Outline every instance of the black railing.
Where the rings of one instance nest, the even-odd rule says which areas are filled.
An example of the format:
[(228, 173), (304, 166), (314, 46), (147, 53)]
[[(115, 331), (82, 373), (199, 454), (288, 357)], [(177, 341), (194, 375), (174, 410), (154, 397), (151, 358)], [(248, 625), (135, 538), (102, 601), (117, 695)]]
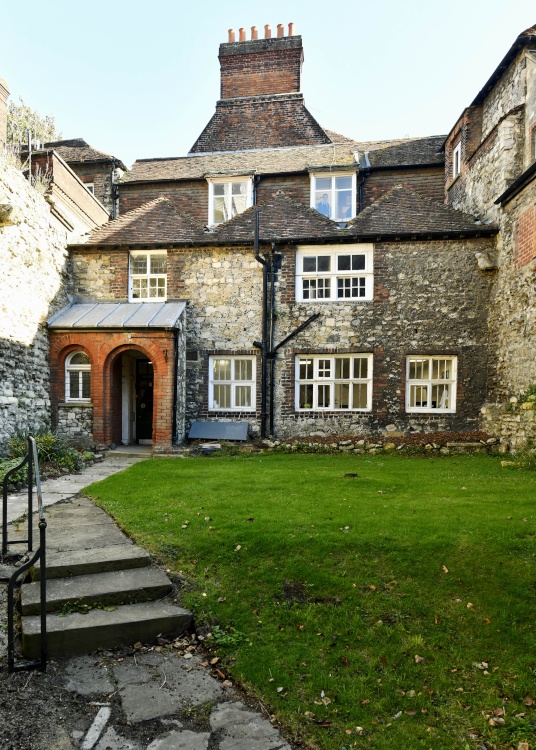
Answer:
[[(19, 567), (11, 577), (8, 586), (8, 672), (32, 669), (46, 670), (47, 656), (46, 615), (46, 529), (47, 525), (45, 521), (36, 441), (32, 436), (28, 436), (28, 452), (20, 464), (5, 475), (3, 482), (3, 517), (2, 540), (2, 555), (6, 556), (8, 544), (27, 544), (28, 551), (33, 552), (33, 483), (35, 478), (37, 493), (40, 538), (39, 547), (31, 559)], [(34, 661), (15, 664), (15, 608), (14, 604), (16, 583), (19, 578), (34, 565), (40, 560), (40, 658)], [(8, 541), (7, 508), (7, 488), (10, 475), (28, 464), (28, 535), (26, 540), (18, 540)]]

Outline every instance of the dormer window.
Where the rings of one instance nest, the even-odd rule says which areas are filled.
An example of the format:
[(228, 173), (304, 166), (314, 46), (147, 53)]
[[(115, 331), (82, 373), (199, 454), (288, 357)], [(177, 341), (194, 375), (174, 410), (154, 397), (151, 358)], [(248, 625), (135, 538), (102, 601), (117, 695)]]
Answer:
[(311, 175), (311, 206), (329, 218), (335, 221), (346, 221), (354, 217), (356, 212), (356, 173), (318, 173)]
[(244, 211), (252, 205), (253, 201), (252, 177), (234, 177), (232, 178), (212, 178), (208, 180), (209, 186), (209, 209), (208, 224), (211, 226), (223, 223)]
[(461, 140), (456, 146), (453, 151), (452, 177), (454, 179), (460, 174), (461, 170)]

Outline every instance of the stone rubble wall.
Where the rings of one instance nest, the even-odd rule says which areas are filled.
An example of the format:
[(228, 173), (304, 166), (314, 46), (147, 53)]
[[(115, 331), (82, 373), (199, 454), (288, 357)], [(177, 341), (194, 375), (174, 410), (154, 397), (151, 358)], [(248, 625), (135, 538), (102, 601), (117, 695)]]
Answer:
[(58, 405), (58, 414), (56, 431), (67, 439), (71, 445), (77, 448), (88, 449), (94, 448), (93, 431), (93, 404), (85, 404), (62, 403)]
[(482, 129), (482, 140), (488, 135), (500, 119), (517, 106), (524, 104), (525, 100), (527, 84), (526, 77), (526, 60), (524, 51), (511, 64), (498, 83), (486, 98), (483, 104)]
[(482, 429), (489, 434), (497, 437), (505, 448), (513, 450), (529, 445), (536, 445), (536, 410), (532, 407), (524, 408), (524, 403), (520, 406), (513, 405), (509, 402), (498, 404), (486, 404), (482, 409)]
[(0, 277), (0, 454), (5, 450), (10, 436), (19, 432), (35, 431), (50, 427), (50, 385), (48, 336), (45, 325), (46, 318), (68, 303), (67, 293), (70, 286), (69, 263), (66, 249), (67, 236), (51, 216), (49, 206), (41, 194), (28, 183), (20, 172), (0, 157), (0, 203), (12, 206), (9, 223), (0, 225), (0, 255), (3, 271)]

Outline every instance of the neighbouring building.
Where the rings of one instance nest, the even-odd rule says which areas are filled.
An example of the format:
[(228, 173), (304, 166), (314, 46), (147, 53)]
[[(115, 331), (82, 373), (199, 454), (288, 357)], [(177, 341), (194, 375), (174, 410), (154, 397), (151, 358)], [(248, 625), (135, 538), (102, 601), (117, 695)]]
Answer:
[(69, 303), (49, 316), (52, 415), (59, 429), (79, 439), (100, 444), (150, 442), (156, 452), (165, 452), (184, 439), (193, 421), (248, 421), (251, 435), (287, 437), (349, 433), (359, 435), (476, 431), (482, 426), (505, 439), (536, 436), (536, 424), (529, 410), (505, 427), (504, 415), (495, 404), (536, 383), (534, 340), (536, 324), (536, 76), (536, 26), (521, 34), (486, 84), (448, 135), (364, 143), (323, 128), (306, 108), (300, 84), (303, 53), (301, 37), (279, 25), (276, 38), (267, 26), (260, 40), (255, 26), (248, 41), (244, 29), (220, 46), (221, 95), (212, 118), (185, 157), (140, 160), (117, 181), (119, 160), (96, 162), (92, 173), (82, 162), (93, 163), (82, 140), (48, 145), (84, 182), (101, 170), (109, 186), (97, 195), (110, 211), (119, 203), (119, 216), (69, 244)]

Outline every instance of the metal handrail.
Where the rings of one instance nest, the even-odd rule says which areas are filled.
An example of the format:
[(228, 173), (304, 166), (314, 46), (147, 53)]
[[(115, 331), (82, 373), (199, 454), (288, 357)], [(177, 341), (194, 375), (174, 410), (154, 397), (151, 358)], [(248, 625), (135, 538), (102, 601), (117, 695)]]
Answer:
[[(32, 669), (39, 669), (45, 672), (47, 657), (46, 606), (46, 530), (47, 524), (45, 518), (36, 441), (33, 437), (28, 435), (28, 452), (25, 459), (18, 468), (28, 463), (28, 495), (29, 499), (28, 520), (28, 550), (32, 552), (33, 474), (35, 474), (38, 506), (40, 541), (39, 547), (31, 559), (16, 570), (10, 579), (8, 586), (8, 672)], [(41, 622), (40, 635), (40, 659), (15, 665), (14, 650), (15, 641), (14, 624), (14, 593), (17, 579), (34, 565), (40, 559), (40, 618)], [(4, 487), (4, 529), (7, 528), (7, 494)], [(7, 549), (7, 533), (5, 536)]]

